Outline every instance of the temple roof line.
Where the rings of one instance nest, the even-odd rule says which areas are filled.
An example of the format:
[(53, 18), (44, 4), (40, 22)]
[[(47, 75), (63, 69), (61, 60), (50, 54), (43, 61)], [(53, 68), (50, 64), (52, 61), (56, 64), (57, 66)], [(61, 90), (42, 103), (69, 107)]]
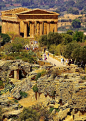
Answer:
[(49, 11), (36, 8), (37, 9), (31, 9), (19, 7), (19, 8), (12, 9), (10, 10), (2, 11), (1, 13), (4, 15), (12, 14), (13, 16), (13, 14), (18, 15), (26, 15), (24, 14), (28, 15), (26, 14), (32, 15), (30, 14), (35, 15), (37, 14), (38, 16), (38, 14), (43, 15), (50, 15), (48, 14), (53, 15), (59, 15), (59, 14), (55, 12), (51, 12)]
[[(40, 15), (38, 16), (43, 15), (41, 16), (46, 15), (60, 15), (58, 14), (23, 14), (24, 15), (33, 15), (31, 16), (36, 15)], [(18, 15), (22, 15), (22, 14), (18, 14)]]
[[(19, 13), (15, 13), (18, 14), (23, 14), (24, 16), (24, 13), (29, 12), (33, 12), (38, 10), (43, 12), (47, 12), (49, 14), (57, 14), (56, 12), (52, 12), (40, 9), (36, 8), (37, 9), (28, 9), (27, 11), (23, 11)], [(58, 15), (59, 15), (60, 14), (58, 14)]]
[(10, 12), (20, 10), (24, 10), (22, 11), (27, 10), (29, 9), (27, 8), (20, 7), (12, 9), (3, 11), (0, 12)]

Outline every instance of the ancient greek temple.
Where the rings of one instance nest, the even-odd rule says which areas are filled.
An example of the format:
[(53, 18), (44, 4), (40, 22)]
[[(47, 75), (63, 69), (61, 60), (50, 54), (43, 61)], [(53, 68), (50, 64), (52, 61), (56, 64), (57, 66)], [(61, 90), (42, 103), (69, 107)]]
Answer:
[(11, 9), (11, 10), (2, 11), (1, 13), (2, 13), (1, 17), (2, 21), (2, 33), (13, 32), (16, 34), (23, 36), (24, 38), (31, 37), (29, 38), (34, 38), (35, 35), (39, 35), (39, 36), (48, 34), (50, 32), (57, 32), (57, 28), (58, 16), (59, 14), (54, 12), (50, 12), (45, 10), (37, 9), (35, 9), (31, 10), (33, 9), (24, 8), (20, 7), (20, 8)]

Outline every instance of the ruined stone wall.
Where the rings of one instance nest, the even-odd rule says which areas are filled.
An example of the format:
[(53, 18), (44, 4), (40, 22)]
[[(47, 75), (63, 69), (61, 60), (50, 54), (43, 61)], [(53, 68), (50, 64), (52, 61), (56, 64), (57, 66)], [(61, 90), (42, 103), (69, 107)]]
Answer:
[[(48, 95), (52, 96), (52, 95), (54, 96), (55, 94), (55, 98), (59, 99), (57, 100), (62, 100), (62, 104), (64, 104), (68, 103), (69, 107), (70, 108), (74, 108), (80, 110), (86, 110), (86, 81), (83, 82), (79, 74), (78, 75), (76, 74), (69, 74), (69, 75), (67, 74), (68, 77), (62, 75), (62, 76), (53, 78), (52, 75), (49, 77), (45, 76), (40, 78), (37, 80), (38, 92), (40, 93), (44, 93), (44, 95)], [(81, 82), (83, 83), (80, 83)]]

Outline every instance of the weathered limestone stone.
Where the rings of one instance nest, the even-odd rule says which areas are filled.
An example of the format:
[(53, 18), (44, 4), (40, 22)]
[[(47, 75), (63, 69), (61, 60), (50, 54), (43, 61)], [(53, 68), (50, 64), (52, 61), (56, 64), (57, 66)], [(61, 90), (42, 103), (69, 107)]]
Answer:
[(23, 109), (19, 109), (19, 110), (10, 111), (3, 114), (4, 117), (5, 115), (8, 119), (10, 116), (16, 116), (20, 114)]
[(56, 104), (55, 103), (54, 108), (59, 108), (59, 105), (61, 104)]
[[(74, 73), (74, 72), (72, 73), (68, 73), (64, 74), (66, 75), (62, 74), (59, 76), (55, 76), (57, 77), (53, 78), (53, 74), (50, 75), (50, 77), (46, 76), (39, 78), (37, 81), (38, 92), (40, 93), (44, 93), (47, 98), (47, 95), (51, 96), (50, 97), (58, 99), (58, 101), (60, 105), (60, 109), (64, 109), (63, 110), (67, 108), (77, 108), (79, 110), (85, 110), (86, 106), (86, 81), (81, 79), (81, 75), (78, 73)], [(63, 70), (64, 70), (64, 68), (59, 68)], [(66, 71), (66, 66), (65, 68)], [(71, 68), (73, 68), (72, 66)], [(85, 76), (84, 74), (83, 76)], [(61, 103), (60, 101), (61, 99)]]
[(60, 110), (58, 114), (59, 119), (62, 120), (64, 118), (66, 118), (67, 114), (70, 110), (70, 108), (68, 108), (64, 110)]
[(73, 116), (69, 116), (69, 114), (66, 119), (63, 121), (74, 121), (73, 118)]

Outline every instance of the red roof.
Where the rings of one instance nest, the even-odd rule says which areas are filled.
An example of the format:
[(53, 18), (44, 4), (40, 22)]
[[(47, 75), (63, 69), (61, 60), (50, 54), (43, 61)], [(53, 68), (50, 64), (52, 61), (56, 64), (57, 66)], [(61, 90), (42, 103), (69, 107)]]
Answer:
[(6, 7), (12, 6), (9, 4), (5, 4)]
[(20, 4), (13, 4), (13, 6), (23, 6)]

